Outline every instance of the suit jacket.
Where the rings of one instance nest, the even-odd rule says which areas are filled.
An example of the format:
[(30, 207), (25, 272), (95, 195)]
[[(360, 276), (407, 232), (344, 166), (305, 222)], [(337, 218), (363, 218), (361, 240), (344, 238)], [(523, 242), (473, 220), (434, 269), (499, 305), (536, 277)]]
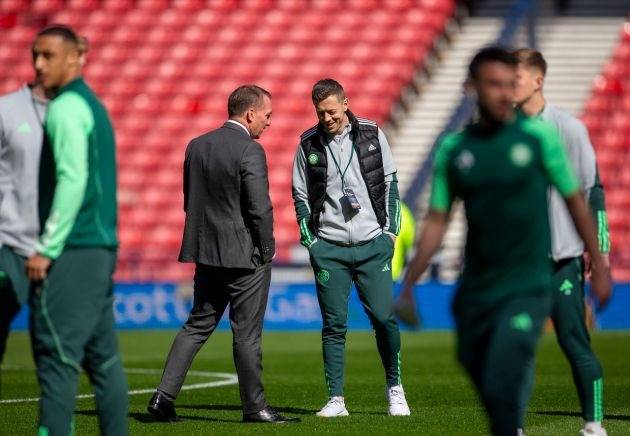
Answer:
[(208, 266), (253, 269), (272, 260), (275, 250), (275, 243), (273, 235), (273, 212), (269, 194), (268, 172), (265, 153), (260, 144), (251, 139), (242, 126), (227, 122), (222, 127), (192, 140), (187, 147), (184, 166), (184, 207), (186, 214), (185, 226), (179, 261), (200, 263)]

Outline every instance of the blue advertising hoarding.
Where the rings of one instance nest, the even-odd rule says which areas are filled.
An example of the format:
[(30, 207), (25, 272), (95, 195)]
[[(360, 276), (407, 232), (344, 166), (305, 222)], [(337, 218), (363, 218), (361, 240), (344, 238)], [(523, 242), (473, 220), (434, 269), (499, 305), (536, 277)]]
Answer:
[[(148, 329), (161, 328), (168, 329), (179, 328), (186, 320), (192, 304), (192, 290), (189, 285), (177, 285), (168, 284), (117, 284), (115, 288), (114, 312), (116, 323), (119, 329)], [(273, 284), (270, 289), (269, 300), (265, 317), (265, 329), (274, 330), (317, 330), (321, 328), (321, 319), (314, 284)], [(454, 286), (432, 282), (417, 286), (416, 296), (424, 329), (452, 329), (454, 325), (451, 315), (450, 306), (454, 291)], [(615, 288), (614, 298), (606, 309), (596, 315), (596, 326), (601, 329), (630, 329), (630, 284), (617, 284)], [(349, 300), (348, 325), (350, 329), (370, 329), (370, 323), (354, 289)], [(28, 325), (28, 310), (26, 306), (14, 321), (12, 329), (26, 329)], [(230, 328), (226, 313), (218, 328)]]

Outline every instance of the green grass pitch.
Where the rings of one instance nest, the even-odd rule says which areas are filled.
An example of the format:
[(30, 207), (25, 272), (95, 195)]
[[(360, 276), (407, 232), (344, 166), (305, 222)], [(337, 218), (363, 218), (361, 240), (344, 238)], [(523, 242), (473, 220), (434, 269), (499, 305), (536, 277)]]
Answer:
[[(403, 333), (403, 382), (412, 412), (412, 417), (388, 417), (384, 392), (384, 379), (372, 334), (365, 332), (350, 332), (347, 345), (346, 402), (351, 416), (330, 421), (313, 416), (326, 400), (319, 333), (268, 333), (263, 334), (264, 379), (268, 401), (287, 415), (300, 416), (302, 423), (288, 425), (242, 424), (237, 385), (220, 386), (182, 392), (176, 404), (183, 422), (171, 424), (152, 423), (145, 410), (150, 393), (130, 396), (130, 423), (131, 435), (264, 434), (364, 434), (486, 435), (485, 416), (469, 383), (454, 358), (454, 336), (446, 332)], [(527, 435), (577, 435), (582, 423), (578, 413), (578, 403), (569, 368), (557, 345), (553, 334), (546, 334), (541, 342), (538, 358), (536, 383), (527, 418)], [(594, 348), (601, 358), (605, 371), (605, 425), (610, 435), (630, 435), (630, 332), (598, 332), (593, 335)], [(38, 393), (27, 334), (17, 333), (10, 338), (2, 376), (2, 400), (35, 397)], [(121, 345), (125, 367), (160, 370), (174, 335), (172, 331), (120, 332)], [(207, 343), (195, 360), (192, 370), (234, 373), (231, 352), (231, 335), (226, 332), (218, 332)], [(37, 402), (0, 404), (0, 435), (32, 435), (36, 433)], [(93, 399), (78, 399), (76, 407), (76, 435), (90, 435), (98, 433)], [(160, 374), (128, 373), (128, 380), (131, 390), (152, 389), (158, 382)], [(185, 383), (193, 384), (219, 380), (190, 375)], [(82, 375), (80, 393), (91, 392), (86, 380)]]

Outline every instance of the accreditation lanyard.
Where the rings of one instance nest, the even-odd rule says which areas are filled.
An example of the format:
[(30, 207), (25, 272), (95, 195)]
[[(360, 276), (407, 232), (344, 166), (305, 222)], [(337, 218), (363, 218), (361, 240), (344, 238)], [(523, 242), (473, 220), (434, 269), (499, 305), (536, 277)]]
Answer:
[[(330, 145), (326, 144), (328, 145), (326, 145), (329, 150), (334, 163), (337, 170), (340, 176), (342, 184), (342, 192), (344, 192), (345, 184), (345, 180), (344, 180), (346, 172), (351, 164), (354, 152), (354, 147), (352, 144), (351, 149), (351, 154), (347, 164), (345, 168), (342, 173), (339, 163), (335, 157)], [(340, 158), (341, 160), (341, 155)]]

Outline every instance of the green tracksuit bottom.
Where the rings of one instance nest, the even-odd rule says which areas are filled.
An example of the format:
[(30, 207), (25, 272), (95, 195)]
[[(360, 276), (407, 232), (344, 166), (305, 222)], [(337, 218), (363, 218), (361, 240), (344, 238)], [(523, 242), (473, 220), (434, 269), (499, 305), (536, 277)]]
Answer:
[(28, 299), (29, 289), (29, 282), (26, 274), (25, 259), (19, 255), (11, 248), (3, 245), (0, 249), (0, 363), (2, 362), (10, 329), (10, 324)]
[(584, 286), (583, 259), (579, 257), (562, 260), (556, 263), (552, 287), (552, 303), (551, 316), (559, 345), (570, 363), (582, 410), (582, 414), (585, 421), (603, 421), (603, 373), (601, 364), (591, 348), (590, 337), (585, 320)]
[(550, 299), (546, 293), (516, 296), (489, 306), (483, 305), (459, 304), (456, 297), (453, 308), (457, 327), (458, 347), (458, 358), (470, 376), (478, 392), (490, 419), (491, 433), (495, 436), (514, 436), (521, 425), (531, 391), (531, 370), (534, 366), (535, 351), (545, 319), (549, 315)]
[(84, 369), (94, 389), (101, 435), (127, 435), (128, 388), (120, 356), (114, 327), (113, 304), (113, 284), (112, 277), (116, 260), (116, 251), (96, 248), (66, 249), (49, 270), (47, 279), (39, 286), (34, 289), (31, 299), (31, 330), (33, 351), (41, 392), (39, 426), (39, 436), (66, 436), (73, 433), (73, 415), (79, 372)]
[(345, 347), (348, 311), (348, 301), (352, 285), (356, 284), (360, 300), (370, 320), (375, 332), (377, 346), (385, 372), (386, 386), (394, 386), (400, 384), (400, 335), (397, 322), (393, 314), (393, 306), (391, 262), (394, 241), (387, 235), (383, 234), (366, 243), (353, 246), (342, 246), (320, 239), (309, 249), (311, 263), (315, 272), (317, 293), (323, 320), (322, 336), (325, 377), (330, 396), (343, 396), (344, 384)]

